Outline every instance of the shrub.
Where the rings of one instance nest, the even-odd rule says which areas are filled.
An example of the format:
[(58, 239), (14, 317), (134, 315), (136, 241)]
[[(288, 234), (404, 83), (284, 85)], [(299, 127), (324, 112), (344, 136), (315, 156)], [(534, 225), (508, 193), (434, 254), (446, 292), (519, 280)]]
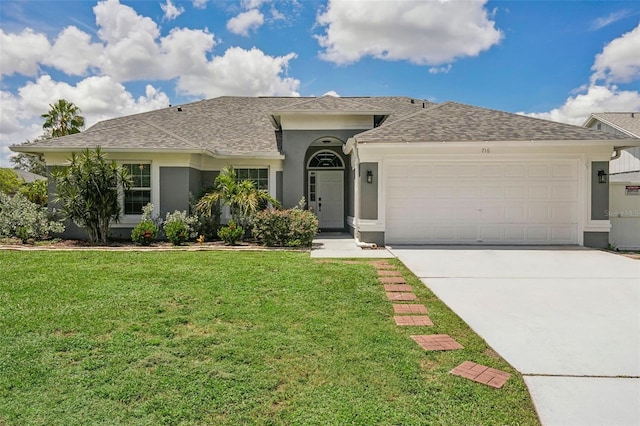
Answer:
[(57, 186), (57, 197), (54, 201), (59, 202), (63, 215), (85, 229), (92, 243), (106, 244), (111, 224), (118, 221), (121, 215), (121, 210), (119, 200), (119, 191), (127, 190), (132, 182), (131, 178), (126, 169), (107, 159), (106, 155), (99, 147), (93, 150), (85, 149), (80, 154), (72, 153), (69, 166), (54, 169), (52, 176)]
[(32, 182), (26, 183), (20, 188), (20, 193), (25, 196), (28, 200), (41, 206), (47, 206), (48, 198), (48, 183), (46, 179), (40, 179)]
[(218, 231), (218, 236), (228, 245), (236, 245), (237, 241), (241, 239), (244, 234), (244, 229), (241, 227), (236, 225), (234, 221), (230, 220), (227, 225)]
[(154, 207), (152, 203), (148, 203), (143, 209), (143, 212), (140, 221), (132, 231), (131, 237), (133, 242), (147, 246), (151, 244), (151, 242), (157, 238), (159, 227), (158, 218), (153, 218), (152, 213)]
[(253, 221), (253, 235), (258, 239), (268, 246), (305, 247), (310, 246), (314, 237), (318, 230), (318, 221), (316, 216), (311, 212), (297, 207), (292, 209), (282, 210), (265, 210), (255, 215)]
[(43, 239), (48, 237), (51, 232), (59, 233), (64, 231), (64, 225), (55, 219), (55, 212), (50, 212), (45, 208), (31, 202), (21, 194), (16, 194), (12, 197), (5, 194), (0, 193), (0, 237), (19, 238), (24, 244), (30, 239)]
[(176, 210), (174, 213), (167, 213), (164, 225), (164, 231), (167, 238), (173, 245), (181, 245), (190, 239), (195, 237), (196, 235), (194, 228), (196, 222), (196, 218), (187, 215), (186, 211), (180, 211)]
[(199, 197), (190, 196), (190, 208), (192, 215), (196, 218), (196, 222), (194, 226), (197, 235), (201, 235), (207, 240), (215, 240), (218, 238), (217, 233), (220, 228), (220, 220), (222, 211), (220, 203), (215, 203), (210, 206), (208, 211), (195, 208), (202, 197), (202, 195)]

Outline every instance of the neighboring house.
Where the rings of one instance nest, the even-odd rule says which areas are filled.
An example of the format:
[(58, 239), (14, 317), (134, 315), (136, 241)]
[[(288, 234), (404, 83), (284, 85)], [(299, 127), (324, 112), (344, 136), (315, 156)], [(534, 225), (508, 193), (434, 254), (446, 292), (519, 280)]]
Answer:
[(43, 176), (27, 171), (20, 169), (13, 169), (16, 174), (26, 182), (24, 183), (31, 183), (38, 180), (45, 180), (48, 178), (44, 176)]
[[(610, 203), (609, 216), (612, 227), (609, 239), (611, 244), (621, 249), (640, 249), (640, 147), (636, 146), (624, 149), (620, 149), (615, 152), (614, 157), (610, 162)], [(601, 130), (613, 134), (640, 138), (640, 112), (607, 112), (603, 113), (592, 113), (585, 123), (583, 127)]]
[(11, 147), (13, 151), (42, 153), (49, 168), (66, 163), (72, 151), (99, 146), (137, 177), (138, 186), (122, 196), (124, 217), (115, 229), (116, 235), (125, 236), (137, 222), (143, 205), (153, 202), (159, 214), (188, 208), (190, 195), (211, 184), (223, 166), (233, 165), (241, 179), (253, 179), (287, 207), (295, 206), (303, 196), (324, 230), (347, 230), (361, 241), (382, 244), (568, 244), (606, 247), (610, 223), (605, 214), (609, 208), (608, 185), (599, 183), (598, 172), (608, 173), (608, 162), (615, 148), (640, 144), (629, 137), (451, 102), (435, 104), (404, 97), (335, 98), (224, 97), (103, 121), (78, 134)]

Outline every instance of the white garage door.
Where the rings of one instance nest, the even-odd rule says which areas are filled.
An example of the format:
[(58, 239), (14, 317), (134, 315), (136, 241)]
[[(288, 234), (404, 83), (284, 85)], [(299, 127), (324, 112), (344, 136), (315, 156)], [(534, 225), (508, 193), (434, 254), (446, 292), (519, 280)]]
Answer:
[(577, 244), (578, 218), (578, 176), (577, 162), (568, 160), (549, 162), (444, 163), (415, 161), (387, 162), (385, 169), (386, 213), (385, 242), (391, 244)]

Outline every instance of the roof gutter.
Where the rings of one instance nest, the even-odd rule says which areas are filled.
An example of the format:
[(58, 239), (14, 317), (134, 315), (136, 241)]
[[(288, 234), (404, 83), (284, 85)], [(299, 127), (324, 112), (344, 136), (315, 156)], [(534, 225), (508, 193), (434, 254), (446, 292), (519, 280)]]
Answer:
[[(260, 151), (244, 153), (234, 153), (217, 150), (197, 149), (177, 149), (139, 148), (107, 148), (101, 147), (102, 152), (117, 153), (130, 153), (137, 152), (163, 154), (199, 154), (209, 156), (218, 159), (232, 159), (236, 158), (251, 159), (262, 159), (285, 160), (285, 155), (278, 152), (264, 151)], [(79, 152), (87, 148), (94, 148), (92, 147), (39, 147), (23, 146), (17, 145), (8, 147), (14, 152), (37, 153)]]

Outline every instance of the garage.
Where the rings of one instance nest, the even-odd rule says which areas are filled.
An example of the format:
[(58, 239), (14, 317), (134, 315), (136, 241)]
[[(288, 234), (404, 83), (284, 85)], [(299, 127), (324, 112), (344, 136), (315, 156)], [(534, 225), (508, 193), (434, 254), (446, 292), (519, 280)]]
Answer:
[(384, 172), (385, 214), (385, 243), (390, 244), (488, 244), (516, 245), (579, 244), (579, 213), (578, 160), (573, 160), (469, 161), (441, 162), (416, 159), (410, 160), (386, 160)]

